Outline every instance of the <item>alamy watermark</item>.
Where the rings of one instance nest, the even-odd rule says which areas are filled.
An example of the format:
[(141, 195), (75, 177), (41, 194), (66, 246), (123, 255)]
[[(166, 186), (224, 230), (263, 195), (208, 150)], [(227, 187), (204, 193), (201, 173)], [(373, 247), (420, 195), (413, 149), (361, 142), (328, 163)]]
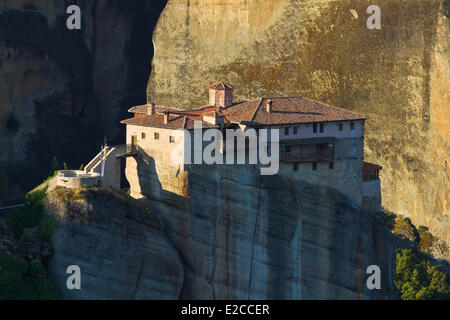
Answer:
[(81, 28), (81, 10), (79, 6), (75, 5), (71, 5), (67, 8), (66, 13), (71, 15), (66, 19), (66, 25), (69, 30), (80, 30)]
[(66, 269), (66, 273), (71, 275), (67, 278), (66, 285), (69, 290), (81, 290), (81, 270), (79, 266), (77, 265), (71, 265)]
[(381, 271), (379, 266), (377, 265), (369, 265), (365, 273), (370, 274), (366, 282), (366, 285), (369, 290), (372, 290), (377, 289), (377, 290), (381, 289)]

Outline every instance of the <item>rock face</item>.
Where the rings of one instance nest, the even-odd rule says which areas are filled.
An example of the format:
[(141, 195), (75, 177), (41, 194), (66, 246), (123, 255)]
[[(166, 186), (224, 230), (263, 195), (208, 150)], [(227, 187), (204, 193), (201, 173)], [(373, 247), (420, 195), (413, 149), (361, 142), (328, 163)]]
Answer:
[[(131, 173), (137, 167), (127, 163), (127, 178), (134, 176), (131, 193), (136, 197), (148, 197), (140, 199), (154, 210), (163, 223), (165, 232), (182, 257), (184, 272), (184, 281), (180, 297), (187, 299), (379, 299), (396, 297), (392, 284), (395, 267), (395, 239), (383, 223), (373, 216), (357, 207), (346, 197), (332, 189), (289, 180), (278, 176), (260, 176), (258, 168), (251, 166), (195, 166), (185, 175), (176, 179), (174, 170), (160, 166), (151, 170), (139, 170), (141, 174), (136, 176)], [(366, 270), (369, 265), (380, 265), (382, 283), (381, 290), (368, 290), (366, 286), (367, 275)], [(181, 196), (163, 189), (169, 187), (173, 188), (180, 187)], [(189, 185), (188, 196), (183, 193), (185, 184)], [(137, 168), (146, 165), (138, 160)]]
[[(49, 274), (54, 279), (62, 299), (178, 299), (183, 283), (183, 265), (177, 252), (165, 236), (156, 217), (146, 208), (135, 204), (125, 196), (107, 189), (97, 190), (82, 190), (72, 191), (62, 188), (57, 188), (48, 194), (44, 204), (48, 212), (56, 215), (58, 222), (52, 237), (54, 252), (47, 262)], [(81, 290), (67, 290), (66, 282), (70, 275), (65, 272), (70, 265), (78, 265), (81, 270)]]
[(283, 0), (270, 1), (248, 0), (208, 0), (186, 1), (169, 0), (153, 35), (156, 52), (148, 88), (148, 100), (162, 104), (183, 107), (206, 104), (208, 84), (221, 80), (235, 85), (235, 101), (263, 96), (284, 96), (301, 95), (362, 113), (370, 117), (366, 129), (366, 159), (383, 165), (382, 178), (383, 205), (391, 211), (411, 217), (414, 224), (429, 226), (434, 234), (450, 243), (450, 203), (447, 198), (450, 193), (450, 96), (449, 3), (444, 0), (389, 0), (380, 2), (382, 30), (369, 30), (365, 24), (369, 15), (365, 11), (374, 2), (362, 0), (340, 1), (305, 1)]
[[(47, 176), (54, 156), (76, 169), (96, 154), (105, 135), (111, 143), (123, 143), (123, 130), (117, 122), (124, 117), (129, 106), (145, 102), (145, 92), (150, 70), (149, 65), (154, 49), (148, 38), (164, 5), (163, 1), (142, 0), (129, 2), (100, 0), (56, 1), (25, 1), (8, 0), (0, 2), (0, 167), (5, 167), (10, 179), (10, 193), (5, 197), (21, 199), (25, 191), (37, 184)], [(81, 31), (69, 31), (66, 26), (66, 8), (72, 4), (78, 4), (81, 9), (82, 27)]]

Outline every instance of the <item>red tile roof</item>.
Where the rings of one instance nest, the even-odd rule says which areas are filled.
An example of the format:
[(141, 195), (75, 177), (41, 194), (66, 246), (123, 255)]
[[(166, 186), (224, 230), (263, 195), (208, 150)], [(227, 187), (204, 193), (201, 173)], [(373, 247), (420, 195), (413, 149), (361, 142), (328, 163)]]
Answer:
[[(144, 104), (146, 105), (135, 106), (129, 109), (128, 112), (132, 113), (147, 114), (148, 111), (150, 107), (150, 104)], [(172, 108), (161, 106), (156, 105), (155, 108), (155, 112), (163, 113), (164, 112), (169, 110), (180, 111), (184, 109)]]
[[(196, 119), (182, 115), (170, 114), (169, 116), (169, 120), (167, 124), (164, 123), (164, 114), (160, 113), (157, 113), (152, 115), (148, 115), (122, 120), (121, 123), (129, 125), (143, 126), (148, 127), (162, 128), (175, 130), (176, 129), (194, 129), (194, 120), (202, 120), (200, 119)], [(217, 126), (211, 124), (206, 122), (202, 121), (202, 128), (217, 128)]]
[(373, 163), (367, 162), (363, 162), (363, 172), (366, 173), (375, 171), (383, 169), (383, 167), (379, 165)]
[[(288, 124), (319, 122), (358, 120), (363, 120), (368, 119), (364, 115), (340, 108), (301, 97), (282, 97), (278, 98), (263, 98), (242, 102), (236, 103), (227, 108), (222, 108), (215, 106), (206, 106), (190, 110), (186, 110), (159, 106), (155, 106), (155, 115), (146, 115), (149, 105), (137, 106), (128, 110), (133, 113), (144, 114), (143, 116), (123, 121), (120, 123), (164, 128), (184, 128), (189, 129), (193, 128), (193, 120), (202, 121), (204, 115), (211, 115), (214, 111), (217, 118), (224, 117), (224, 124), (237, 123), (242, 123), (254, 126), (279, 125)], [(170, 112), (171, 116), (171, 120), (168, 124), (164, 124), (162, 113)], [(266, 105), (270, 100), (272, 105), (270, 114), (267, 112)], [(203, 128), (207, 128), (216, 127), (215, 126), (203, 121)], [(183, 127), (183, 123), (187, 124)]]
[(224, 83), (225, 82), (218, 82), (209, 86), (209, 89), (221, 90), (230, 89), (234, 89), (234, 87), (232, 85)]
[[(282, 97), (280, 98), (262, 98), (235, 104), (225, 110), (226, 117), (232, 122), (248, 122), (254, 125), (265, 125), (288, 124), (303, 123), (336, 121), (355, 120), (364, 120), (368, 118), (361, 114), (308, 99), (300, 97)], [(266, 105), (269, 100), (273, 101), (270, 114), (266, 111)]]

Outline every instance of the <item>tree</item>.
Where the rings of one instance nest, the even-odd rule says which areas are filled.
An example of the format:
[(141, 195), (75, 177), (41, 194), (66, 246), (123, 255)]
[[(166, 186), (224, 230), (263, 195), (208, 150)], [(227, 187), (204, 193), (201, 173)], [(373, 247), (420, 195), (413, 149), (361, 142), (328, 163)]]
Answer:
[(397, 251), (397, 265), (395, 279), (395, 284), (403, 300), (417, 300), (440, 299), (446, 299), (450, 298), (450, 285), (446, 273), (438, 266), (433, 266), (428, 255), (420, 252), (409, 249), (403, 249)]

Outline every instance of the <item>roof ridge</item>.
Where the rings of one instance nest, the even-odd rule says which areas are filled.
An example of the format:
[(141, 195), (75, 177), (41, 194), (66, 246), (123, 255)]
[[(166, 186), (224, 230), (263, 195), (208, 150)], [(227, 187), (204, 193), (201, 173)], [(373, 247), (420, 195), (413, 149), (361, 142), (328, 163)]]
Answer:
[(364, 114), (357, 112), (346, 109), (342, 107), (337, 106), (329, 104), (330, 103), (321, 102), (317, 100), (306, 97), (301, 97), (302, 99), (311, 101), (312, 102), (316, 103), (330, 107), (336, 108), (342, 110), (363, 116), (363, 117), (368, 118)]
[(264, 98), (261, 97), (259, 100), (259, 102), (255, 110), (252, 115), (251, 119), (248, 121), (253, 121), (260, 106)]

